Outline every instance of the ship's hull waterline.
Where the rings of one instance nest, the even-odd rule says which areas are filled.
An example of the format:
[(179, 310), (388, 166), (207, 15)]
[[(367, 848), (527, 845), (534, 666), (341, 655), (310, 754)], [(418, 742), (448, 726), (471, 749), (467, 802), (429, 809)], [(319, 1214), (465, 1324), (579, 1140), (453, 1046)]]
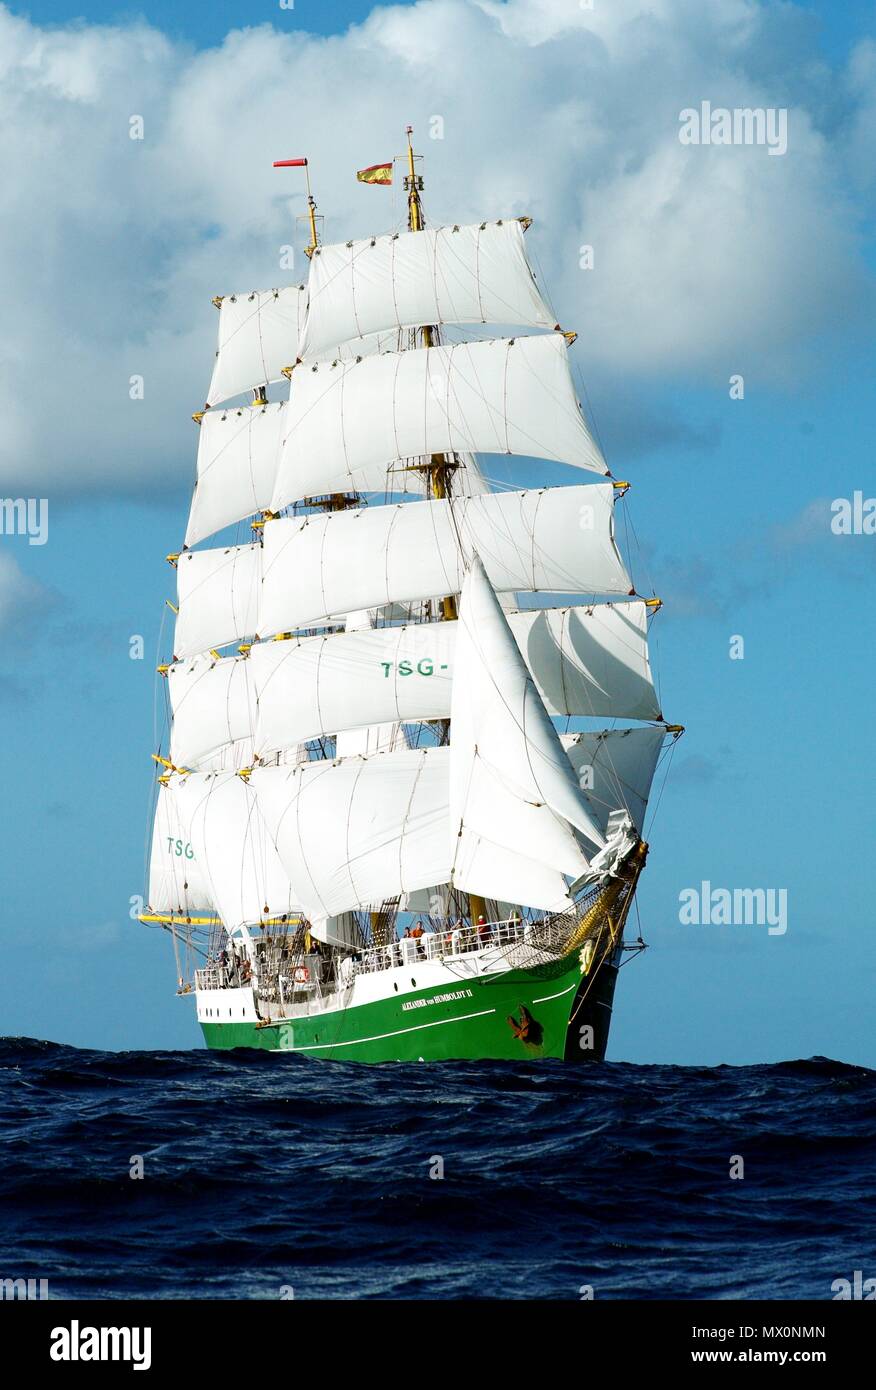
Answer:
[(417, 1061), (563, 1059), (570, 1062), (601, 1061), (605, 1056), (620, 951), (586, 971), (584, 954), (577, 951), (561, 959), (533, 968), (459, 980), (456, 985), (396, 994), (360, 1005), (269, 1023), (254, 1020), (200, 1021), (207, 1046), (212, 1049), (256, 1048), (271, 1051), (300, 1053), (314, 1058), (373, 1063)]

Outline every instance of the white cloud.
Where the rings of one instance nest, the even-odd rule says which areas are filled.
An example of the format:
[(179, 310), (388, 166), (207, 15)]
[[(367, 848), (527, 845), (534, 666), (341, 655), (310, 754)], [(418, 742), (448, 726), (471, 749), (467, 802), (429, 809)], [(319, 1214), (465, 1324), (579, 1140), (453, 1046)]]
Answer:
[[(841, 78), (852, 115), (831, 137), (818, 124), (834, 75), (823, 66), (812, 75), (811, 112), (782, 83), (783, 23), (798, 43), (799, 9), (766, 7), (751, 0), (705, 6), (693, 0), (622, 0), (587, 11), (574, 0), (421, 0), (417, 5), (377, 9), (364, 25), (329, 39), (259, 27), (230, 33), (220, 48), (196, 52), (144, 26), (42, 29), (0, 7), (0, 161), (6, 172), (0, 244), (0, 489), (16, 492), (82, 490), (155, 491), (191, 478), (196, 437), (187, 415), (203, 400), (216, 340), (211, 295), (286, 282), (278, 255), (303, 204), (299, 175), (270, 168), (274, 158), (307, 154), (330, 238), (381, 230), (403, 212), (399, 193), (357, 186), (353, 171), (401, 151), (405, 122), (414, 122), (427, 163), (427, 208), (435, 222), (530, 212), (538, 219), (528, 237), (564, 323), (581, 331), (580, 351), (601, 421), (623, 447), (622, 407), (612, 405), (611, 382), (622, 379), (627, 403), (637, 380), (716, 384), (735, 371), (785, 382), (806, 366), (806, 348), (873, 303), (871, 282), (858, 249), (862, 162), (872, 158), (874, 132), (868, 82), (872, 54), (862, 46)], [(678, 143), (678, 113), (704, 99), (723, 105), (790, 105), (788, 155), (771, 159), (763, 148), (685, 148)], [(579, 270), (578, 247), (595, 245), (596, 270)], [(128, 377), (145, 376), (145, 401), (128, 400)], [(128, 139), (129, 117), (144, 117), (145, 141)], [(444, 141), (427, 138), (432, 115), (445, 117)]]

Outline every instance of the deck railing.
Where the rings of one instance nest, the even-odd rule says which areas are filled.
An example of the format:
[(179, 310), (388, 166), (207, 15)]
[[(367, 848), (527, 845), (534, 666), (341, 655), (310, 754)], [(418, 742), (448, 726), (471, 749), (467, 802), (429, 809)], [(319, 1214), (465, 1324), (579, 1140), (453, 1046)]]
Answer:
[(352, 969), (341, 970), (349, 979), (355, 974), (381, 971), (404, 965), (413, 965), (424, 960), (432, 961), (478, 953), (527, 941), (534, 929), (532, 924), (515, 919), (504, 921), (491, 923), (480, 929), (466, 924), (450, 928), (441, 932), (426, 932), (419, 938), (403, 938), (389, 945), (369, 948), (350, 961)]
[[(263, 960), (256, 975), (260, 994), (283, 1005), (321, 998), (326, 990), (349, 985), (356, 976), (420, 963), (501, 952), (520, 944), (550, 952), (570, 930), (570, 922), (565, 919), (532, 923), (517, 917), (476, 927), (464, 923), (439, 931), (424, 931), (423, 936), (402, 938), (384, 946), (373, 946), (340, 958), (337, 963), (337, 982), (333, 971), (326, 978), (325, 963), (317, 956), (307, 956), (293, 964), (286, 960), (274, 976)], [(254, 979), (242, 980), (225, 967), (211, 964), (194, 972), (197, 990), (221, 989), (243, 983), (254, 984)]]

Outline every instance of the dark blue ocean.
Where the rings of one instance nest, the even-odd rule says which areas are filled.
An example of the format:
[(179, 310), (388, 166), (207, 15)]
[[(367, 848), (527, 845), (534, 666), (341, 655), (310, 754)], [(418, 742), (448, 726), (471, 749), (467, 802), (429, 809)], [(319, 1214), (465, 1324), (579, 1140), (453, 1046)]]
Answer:
[[(0, 1277), (47, 1278), (51, 1296), (191, 1298), (366, 1298), (578, 1298), (584, 1285), (598, 1298), (832, 1298), (832, 1280), (876, 1272), (876, 1072), (821, 1059), (743, 1068), (692, 1068), (611, 1063), (577, 1070), (558, 1062), (360, 1066), (252, 1053), (164, 1052), (99, 1053), (29, 1040), (0, 1041), (0, 1252)], [(733, 1154), (744, 1159), (744, 1179), (729, 1179)]]

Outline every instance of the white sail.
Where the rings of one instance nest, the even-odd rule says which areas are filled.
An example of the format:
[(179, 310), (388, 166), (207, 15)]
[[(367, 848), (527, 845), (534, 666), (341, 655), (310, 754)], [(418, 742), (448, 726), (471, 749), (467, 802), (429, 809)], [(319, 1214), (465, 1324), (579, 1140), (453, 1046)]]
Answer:
[(526, 259), (521, 222), (514, 220), (402, 233), (319, 247), (311, 260), (308, 309), (300, 344), (301, 358), (318, 356), (336, 344), (382, 331), (448, 323), (479, 323), (552, 328), (557, 318), (543, 300)]
[(642, 833), (648, 797), (657, 764), (666, 736), (666, 729), (649, 727), (562, 735), (562, 741), (593, 820), (605, 835), (610, 814), (616, 810), (626, 810), (637, 830)]
[(190, 838), (197, 848), (200, 867), (208, 883), (213, 904), (229, 932), (240, 926), (258, 923), (263, 918), (296, 915), (300, 907), (296, 892), (284, 869), (258, 807), (254, 791), (235, 772), (175, 777), (170, 785), (182, 822), (190, 828)]
[(246, 545), (181, 553), (177, 563), (178, 610), (174, 640), (175, 659), (182, 659), (238, 641), (256, 631), (261, 578), (262, 550), (257, 543)]
[(189, 916), (211, 915), (214, 910), (213, 896), (204, 868), (202, 846), (194, 840), (190, 825), (181, 818), (179, 808), (170, 785), (160, 784), (153, 823), (148, 890), (148, 908), (155, 913)]
[(262, 595), (257, 628), (261, 637), (311, 624), (331, 614), (459, 592), (467, 556), (477, 547), (492, 585), (498, 591), (585, 592), (591, 594), (630, 593), (631, 583), (615, 544), (613, 532), (614, 489), (609, 483), (447, 500), (430, 500), (271, 521), (265, 525)]
[(253, 647), (250, 657), (258, 695), (258, 711), (255, 744), (260, 757), (321, 735), (403, 721), (449, 717), (452, 661), (456, 623), (439, 622), (345, 632), (329, 636), (260, 643)]
[(169, 666), (167, 676), (173, 720), (171, 729), (170, 758), (176, 767), (206, 771), (249, 767), (254, 759), (253, 739), (256, 716), (256, 689), (248, 661), (242, 657), (215, 658), (208, 654)]
[(359, 361), (301, 365), (295, 370), (283, 427), (281, 455), (271, 507), (276, 511), (306, 496), (352, 488), (370, 489), (369, 477), (391, 467), (404, 470), (404, 461), (450, 452), (514, 454), (561, 462), (605, 475), (608, 468), (581, 415), (568, 368), (566, 343), (559, 333), (425, 348), (364, 358)]
[(293, 366), (299, 354), (299, 340), (307, 303), (307, 286), (293, 285), (284, 288), (225, 296), (219, 305), (219, 343), (207, 400), (210, 407), (257, 387), (281, 379), (284, 369)]
[(449, 878), (450, 866), (447, 809), (447, 749), (405, 750), (334, 762), (313, 762), (294, 769), (267, 767), (254, 769), (250, 781), (289, 875), (297, 885), (302, 905), (310, 918), (326, 918), (354, 908), (364, 907)]
[[(255, 747), (261, 757), (317, 737), (356, 727), (450, 718), (458, 622), (440, 621), (256, 644), (247, 659), (259, 700)], [(660, 713), (647, 656), (647, 610), (642, 600), (584, 608), (559, 608), (508, 613), (506, 618), (550, 716), (611, 716), (659, 720)]]
[(598, 604), (590, 606), (529, 609), (505, 615), (547, 710), (553, 716), (606, 716), (657, 721), (662, 717), (648, 658), (648, 610), (643, 600)]
[[(456, 843), (453, 879), (455, 886), (486, 896), (519, 897), (503, 877), (504, 888), (494, 878), (496, 845), (507, 854), (520, 854), (575, 880), (590, 868), (575, 829), (595, 847), (601, 847), (605, 839), (582, 796), (569, 761), (479, 560), (474, 558), (462, 588), (451, 718), (450, 820)], [(551, 906), (533, 901), (531, 891), (518, 898), (530, 906)]]
[[(185, 540), (187, 548), (224, 528), (272, 507), (288, 402), (272, 402), (265, 405), (247, 406), (207, 412), (201, 423), (197, 467), (197, 477)], [(379, 464), (360, 469), (355, 480), (356, 491), (389, 494), (424, 494), (426, 485), (423, 473), (393, 462), (389, 465)], [(459, 491), (466, 495), (488, 490), (474, 460), (468, 455), (457, 471)], [(332, 490), (346, 489), (348, 480), (339, 478)], [(316, 492), (325, 492), (320, 479)], [(305, 487), (299, 495), (309, 495), (310, 489)]]
[[(379, 722), (364, 721), (356, 717), (348, 728), (344, 722), (337, 725), (336, 748), (336, 757), (364, 756), (383, 751), (407, 748), (409, 743), (404, 726), (390, 717), (387, 721)], [(374, 628), (377, 617), (376, 610), (357, 610), (347, 615), (345, 635), (364, 634)]]
[(200, 423), (196, 483), (184, 545), (189, 547), (232, 524), (270, 507), (276, 480), (284, 402), (208, 411)]

